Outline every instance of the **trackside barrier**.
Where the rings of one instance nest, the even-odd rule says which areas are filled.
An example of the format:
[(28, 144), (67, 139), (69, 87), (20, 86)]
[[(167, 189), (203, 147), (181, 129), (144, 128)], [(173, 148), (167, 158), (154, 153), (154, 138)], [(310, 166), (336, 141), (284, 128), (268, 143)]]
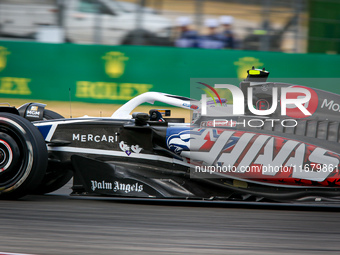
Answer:
[[(308, 54), (294, 54), (230, 50), (214, 50), (137, 46), (115, 46), (64, 44), (48, 44), (32, 42), (20, 42), (0, 41), (0, 98), (17, 98), (68, 101), (70, 92), (73, 101), (100, 103), (123, 103), (139, 94), (149, 91), (156, 91), (186, 96), (190, 96), (190, 78), (221, 78), (225, 77), (243, 79), (246, 74), (246, 70), (254, 66), (258, 68), (266, 67), (271, 73), (270, 77), (273, 81), (277, 78), (339, 78), (340, 55)], [(331, 82), (326, 82), (321, 84), (303, 84), (312, 87), (319, 88), (340, 94), (340, 86)]]

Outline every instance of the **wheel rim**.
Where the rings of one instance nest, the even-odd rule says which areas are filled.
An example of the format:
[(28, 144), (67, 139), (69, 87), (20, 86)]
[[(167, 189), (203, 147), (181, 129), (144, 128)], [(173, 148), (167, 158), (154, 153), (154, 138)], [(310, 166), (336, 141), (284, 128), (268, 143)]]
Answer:
[(1, 165), (5, 162), (6, 158), (5, 152), (1, 149), (0, 152), (0, 163)]
[(10, 165), (12, 164), (13, 158), (13, 151), (9, 144), (5, 141), (0, 139), (0, 173), (2, 173), (9, 169)]
[(5, 191), (7, 192), (15, 189), (21, 185), (25, 180), (30, 172), (29, 165), (31, 164), (30, 147), (24, 136), (20, 133), (21, 131), (9, 126), (2, 126), (0, 130), (0, 137), (1, 135), (0, 144), (0, 191)]

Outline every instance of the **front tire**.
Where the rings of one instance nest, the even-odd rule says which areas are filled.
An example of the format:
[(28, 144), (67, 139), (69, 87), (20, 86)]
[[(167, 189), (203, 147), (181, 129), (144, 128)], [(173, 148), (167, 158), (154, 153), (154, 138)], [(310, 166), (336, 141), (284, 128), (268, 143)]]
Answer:
[(27, 120), (17, 115), (6, 113), (0, 113), (0, 199), (16, 199), (28, 194), (40, 184), (46, 172), (48, 157), (46, 145), (42, 135), (36, 127)]

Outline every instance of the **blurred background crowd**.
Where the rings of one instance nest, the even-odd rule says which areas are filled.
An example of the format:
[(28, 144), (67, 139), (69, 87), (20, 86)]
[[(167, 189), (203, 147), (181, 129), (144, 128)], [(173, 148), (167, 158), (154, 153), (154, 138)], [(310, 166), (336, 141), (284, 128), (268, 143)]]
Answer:
[(334, 0), (118, 0), (0, 0), (0, 40), (32, 40), (46, 42), (61, 43), (66, 42), (75, 43), (117, 45), (122, 44), (172, 46), (177, 47), (192, 47), (212, 49), (235, 49), (292, 52), (304, 53), (313, 52), (336, 54), (340, 52), (340, 0)]
[[(210, 18), (205, 20), (204, 24), (207, 30), (207, 34), (201, 35), (196, 31), (191, 29), (192, 22), (189, 17), (179, 17), (177, 20), (179, 30), (179, 34), (175, 42), (175, 46), (188, 48), (189, 47), (194, 47), (210, 49), (219, 49), (228, 48), (233, 49), (237, 47), (237, 45), (231, 28), (233, 21), (233, 16), (221, 16), (219, 20)], [(219, 26), (221, 27), (219, 31)]]

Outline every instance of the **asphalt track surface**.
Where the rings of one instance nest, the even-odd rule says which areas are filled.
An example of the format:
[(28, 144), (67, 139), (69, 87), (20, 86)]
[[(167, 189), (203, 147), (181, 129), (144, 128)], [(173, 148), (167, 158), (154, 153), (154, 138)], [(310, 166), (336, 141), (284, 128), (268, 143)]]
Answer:
[(44, 196), (28, 196), (18, 201), (0, 201), (0, 252), (24, 253), (45, 255), (58, 254), (172, 254), (340, 254), (340, 215), (339, 208), (329, 207), (296, 207), (263, 205), (259, 206), (252, 204), (244, 205), (237, 203), (213, 203), (169, 202), (165, 203), (115, 199), (85, 199), (68, 196), (69, 190), (63, 188), (52, 195)]

